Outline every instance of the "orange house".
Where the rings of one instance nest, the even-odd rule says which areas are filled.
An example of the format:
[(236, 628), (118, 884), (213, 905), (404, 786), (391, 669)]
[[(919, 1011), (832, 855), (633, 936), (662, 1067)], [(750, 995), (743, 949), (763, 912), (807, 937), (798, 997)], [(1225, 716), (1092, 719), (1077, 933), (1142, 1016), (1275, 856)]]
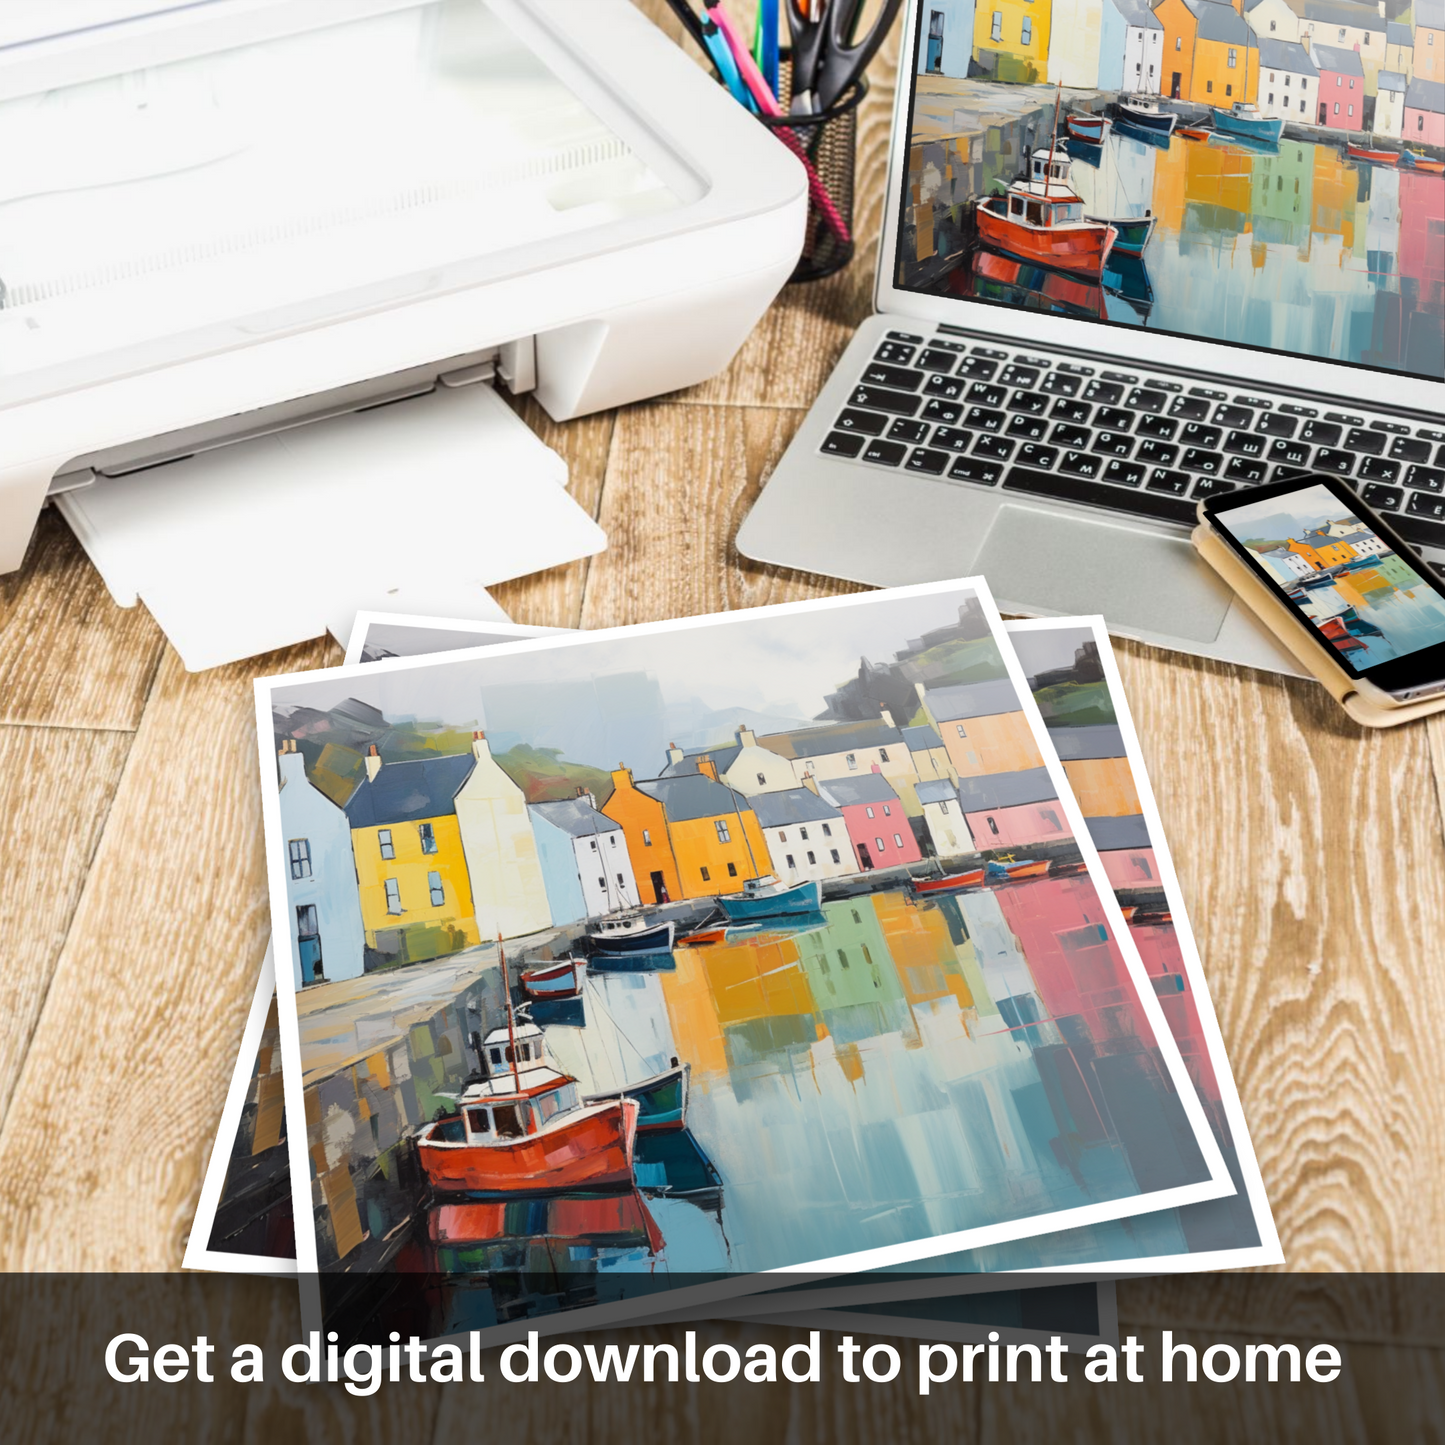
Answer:
[(1176, 99), (1192, 99), (1193, 65), (1198, 26), (1196, 15), (1200, 0), (1191, 5), (1187, 0), (1161, 0), (1154, 8), (1154, 14), (1164, 30), (1160, 80), (1162, 93)]
[(1153, 10), (1164, 31), (1161, 76), (1163, 94), (1171, 97), (1227, 108), (1238, 101), (1256, 99), (1259, 75), (1258, 53), (1253, 34), (1238, 8), (1221, 0), (1160, 0)]
[(920, 684), (916, 685), (925, 716), (937, 732), (955, 770), (961, 778), (1001, 772), (1018, 772), (1043, 766), (1043, 761), (1011, 681), (1004, 680), (926, 689)]
[(1085, 818), (1134, 816), (1140, 812), (1140, 804), (1119, 728), (1114, 725), (1088, 725), (1050, 729), (1050, 737), (1062, 761), (1072, 789)]
[(684, 895), (663, 805), (657, 798), (637, 788), (630, 769), (621, 768), (612, 772), (614, 791), (600, 811), (622, 827), (630, 861), (642, 900), (658, 903), (680, 900)]

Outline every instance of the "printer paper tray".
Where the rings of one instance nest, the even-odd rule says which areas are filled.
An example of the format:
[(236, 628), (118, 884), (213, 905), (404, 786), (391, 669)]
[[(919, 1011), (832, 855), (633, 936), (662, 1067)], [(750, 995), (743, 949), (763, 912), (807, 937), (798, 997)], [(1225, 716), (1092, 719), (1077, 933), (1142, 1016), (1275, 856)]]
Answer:
[(359, 609), (490, 619), (501, 615), (486, 586), (596, 553), (607, 545), (602, 530), (565, 492), (566, 467), (488, 386), (479, 383), (287, 429), (65, 493), (54, 498), (121, 606), (144, 600), (190, 670), (202, 670), (331, 632), (344, 641)]

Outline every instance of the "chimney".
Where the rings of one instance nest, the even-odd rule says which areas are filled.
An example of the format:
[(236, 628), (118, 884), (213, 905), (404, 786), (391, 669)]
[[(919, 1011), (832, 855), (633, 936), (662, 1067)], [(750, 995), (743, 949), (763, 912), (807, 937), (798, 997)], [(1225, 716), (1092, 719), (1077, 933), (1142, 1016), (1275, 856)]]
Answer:
[(819, 792), (816, 780), (811, 770), (803, 776), (802, 785), (817, 796)]
[(475, 758), (479, 760), (490, 759), (490, 751), (486, 741), (484, 730), (478, 729), (473, 731), (472, 750)]
[(740, 745), (744, 747), (751, 747), (756, 746), (756, 740), (755, 733), (749, 728), (745, 726), (740, 726), (737, 730), (737, 738)]
[(618, 769), (612, 771), (611, 776), (615, 792), (624, 788), (633, 789), (633, 776), (631, 770), (620, 763)]
[(377, 744), (370, 744), (364, 761), (368, 780), (374, 780), (382, 766), (382, 760), (379, 755)]
[(668, 754), (670, 763), (675, 765), (681, 763), (684, 757), (684, 751), (677, 746), (675, 742), (669, 743)]
[(578, 794), (578, 800), (585, 803), (588, 807), (595, 811), (597, 807), (595, 796), (589, 789), (579, 789)]
[(875, 762), (871, 765), (870, 771), (875, 774), (881, 774), (881, 767), (879, 763)]
[(295, 740), (287, 739), (282, 742), (278, 751), (278, 765), (283, 786), (291, 782), (304, 780), (304, 757), (299, 753)]
[(1378, 0), (1377, 8), (1379, 16), (1382, 18), (1387, 18), (1387, 13), (1385, 0)]
[(710, 778), (715, 782), (719, 781), (718, 771), (716, 763), (711, 757), (700, 756), (696, 759), (699, 773)]

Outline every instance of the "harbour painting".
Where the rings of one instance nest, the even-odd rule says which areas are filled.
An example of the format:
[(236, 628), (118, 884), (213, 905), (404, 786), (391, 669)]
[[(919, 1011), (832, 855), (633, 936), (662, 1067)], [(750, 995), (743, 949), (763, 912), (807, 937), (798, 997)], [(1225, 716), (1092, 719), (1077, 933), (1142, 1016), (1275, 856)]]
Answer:
[(1229, 1193), (1229, 1174), (1060, 766), (1040, 748), (1043, 730), (985, 593), (953, 583), (258, 682), (274, 922), (285, 949), (278, 997), (297, 1053), (285, 1061), (293, 1179), (307, 1181), (310, 1208), (298, 1206), (297, 1264), (315, 1282), (320, 1315), (346, 1339), (382, 1339), (394, 1327), (429, 1336), (602, 1321), (761, 1287), (760, 1270), (866, 1268)]
[[(1415, 74), (1416, 28), (1409, 7), (1395, 3), (1388, 16), (1357, 0), (1301, 0), (1157, 0), (1044, 0), (922, 0), (914, 70), (907, 175), (899, 224), (896, 281), (901, 288), (1440, 378), (1445, 377), (1445, 75)], [(1421, 64), (1432, 63), (1434, 32), (1419, 26)]]

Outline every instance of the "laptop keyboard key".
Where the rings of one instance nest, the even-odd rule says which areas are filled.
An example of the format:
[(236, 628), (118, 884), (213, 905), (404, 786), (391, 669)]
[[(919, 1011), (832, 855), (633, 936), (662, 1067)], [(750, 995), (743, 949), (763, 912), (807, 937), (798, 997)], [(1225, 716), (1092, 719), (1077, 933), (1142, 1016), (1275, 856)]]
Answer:
[(1011, 456), (1015, 443), (1010, 440), (994, 436), (985, 435), (978, 438), (972, 453), (975, 456), (1005, 461)]
[(1190, 479), (1186, 473), (1157, 467), (1151, 474), (1147, 485), (1149, 490), (1169, 493), (1175, 495), (1183, 495), (1188, 491)]
[(1180, 423), (1168, 417), (1145, 415), (1139, 418), (1135, 429), (1137, 435), (1164, 440), (1173, 440)]
[(862, 378), (862, 383), (907, 390), (916, 390), (923, 384), (924, 372), (914, 369), (908, 369), (875, 362), (865, 368)]
[(1102, 458), (1084, 452), (1067, 451), (1059, 465), (1060, 471), (1075, 476), (1089, 478), (1097, 477), (1103, 469), (1104, 463)]
[(916, 365), (925, 370), (946, 373), (953, 373), (959, 360), (957, 354), (950, 351), (930, 347), (921, 352), (917, 358)]
[(995, 408), (1003, 405), (1008, 395), (1007, 390), (1001, 386), (976, 382), (968, 388), (966, 400), (972, 403)]
[(1289, 439), (1293, 437), (1298, 427), (1298, 421), (1291, 416), (1274, 413), (1266, 413), (1260, 416), (1256, 424), (1256, 430), (1267, 436)]
[(1180, 461), (1181, 466), (1191, 471), (1208, 475), (1217, 475), (1223, 471), (1223, 459), (1220, 454), (1195, 447), (1185, 449)]
[(904, 444), (875, 438), (869, 441), (862, 455), (862, 460), (892, 467), (900, 466), (907, 453), (907, 448)]
[(1005, 367), (999, 378), (1000, 383), (1007, 385), (1026, 388), (1031, 388), (1037, 383), (1039, 375), (1038, 368), (1014, 363)]
[(835, 422), (835, 429), (841, 431), (853, 431), (872, 436), (881, 435), (889, 425), (887, 417), (879, 414), (846, 409)]
[(960, 457), (954, 461), (948, 475), (952, 478), (988, 485), (996, 485), (1003, 472), (1003, 466), (998, 463), (971, 457)]
[(1060, 423), (1054, 427), (1050, 440), (1063, 446), (1076, 449), (1087, 448), (1091, 438), (1091, 432), (1084, 428)]
[(933, 475), (942, 475), (946, 469), (951, 458), (948, 452), (920, 447), (914, 450), (908, 458), (907, 470)]
[(1403, 499), (1404, 494), (1401, 488), (1375, 484), (1364, 486), (1361, 495), (1367, 505), (1377, 510), (1384, 511), (1398, 509)]
[[(1196, 499), (1208, 497), (1232, 491), (1236, 489), (1233, 482), (1227, 481), (1212, 477), (1203, 477), (1195, 482), (1191, 495)], [(1252, 462), (1247, 465), (1257, 465)]]
[(1100, 406), (1094, 415), (1094, 423), (1097, 427), (1116, 432), (1128, 432), (1131, 428), (1135, 418), (1133, 413), (1124, 409), (1108, 406)]
[(1233, 404), (1221, 404), (1216, 408), (1213, 420), (1218, 425), (1231, 428), (1247, 428), (1253, 423), (1255, 413), (1251, 408)]
[(1387, 439), (1380, 431), (1352, 428), (1346, 435), (1344, 445), (1347, 450), (1366, 456), (1379, 456), (1384, 450)]
[(957, 375), (985, 381), (991, 380), (998, 370), (998, 362), (977, 356), (969, 356), (961, 361), (957, 368)]
[(1412, 466), (1406, 471), (1405, 484), (1411, 488), (1438, 493), (1445, 489), (1445, 469), (1420, 466)]
[(929, 396), (936, 396), (951, 400), (958, 399), (963, 393), (965, 384), (962, 379), (939, 373), (930, 373), (923, 389)]
[(903, 392), (872, 386), (861, 385), (856, 387), (849, 400), (851, 406), (865, 408), (897, 415), (912, 416), (916, 414), (921, 403), (919, 396)]
[(1003, 412), (979, 406), (970, 406), (963, 421), (969, 427), (988, 432), (997, 432), (1001, 430), (1006, 419)]
[(1129, 408), (1147, 413), (1157, 413), (1163, 410), (1168, 401), (1168, 396), (1164, 392), (1148, 388), (1135, 388), (1128, 396), (1126, 404)]
[(1108, 455), (1126, 457), (1131, 454), (1134, 444), (1132, 439), (1127, 436), (1105, 431), (1100, 433), (1095, 437), (1091, 450)]
[(1271, 443), (1268, 455), (1269, 460), (1289, 468), (1303, 468), (1307, 466), (1310, 458), (1310, 447), (1302, 442), (1277, 438)]
[(932, 439), (932, 445), (954, 452), (966, 452), (972, 443), (976, 434), (970, 431), (952, 427), (941, 426), (935, 429)]
[(1411, 517), (1422, 517), (1437, 520), (1445, 520), (1445, 495), (1433, 495), (1417, 492), (1410, 496), (1406, 510)]
[(1223, 449), (1228, 453), (1254, 458), (1263, 456), (1268, 440), (1256, 433), (1237, 430), (1229, 433), (1225, 440)]
[(1357, 475), (1363, 480), (1391, 483), (1397, 479), (1400, 469), (1400, 462), (1375, 457), (1367, 457), (1362, 462)]
[(1059, 453), (1056, 447), (1027, 443), (1019, 449), (1018, 461), (1021, 465), (1041, 469), (1051, 469), (1056, 465)]
[(1008, 405), (1008, 410), (1037, 416), (1042, 415), (1048, 410), (1049, 398), (1040, 392), (1016, 391)]
[(922, 417), (930, 421), (948, 424), (956, 423), (962, 415), (964, 408), (960, 405), (937, 398), (929, 398), (923, 408)]
[(825, 453), (852, 458), (856, 457), (863, 448), (867, 439), (863, 434), (832, 431), (825, 438), (820, 449)]
[(920, 335), (890, 329), (886, 334), (889, 339), (916, 345), (922, 343), (925, 339)]
[(1212, 426), (1204, 426), (1194, 423), (1189, 423), (1184, 426), (1179, 439), (1183, 444), (1196, 447), (1213, 448), (1218, 446), (1222, 433), (1219, 428)]
[(1095, 379), (1090, 381), (1084, 392), (1084, 399), (1109, 405), (1117, 403), (1124, 393), (1124, 388), (1121, 384)]
[(1004, 482), (1004, 488), (1065, 500), (1074, 501), (1166, 520), (1188, 523), (1195, 520), (1195, 506), (1185, 499), (1146, 490), (1127, 492), (1116, 486), (1078, 476), (1046, 472), (1016, 466), (1011, 468)]
[(1087, 403), (1065, 399), (1060, 399), (1054, 403), (1050, 413), (1051, 417), (1056, 420), (1079, 424), (1087, 422), (1092, 414), (1092, 407)]
[(1050, 394), (1063, 397), (1075, 397), (1081, 387), (1081, 379), (1077, 376), (1057, 371), (1053, 371), (1042, 382), (1042, 390)]
[(1342, 434), (1342, 428), (1338, 425), (1311, 419), (1306, 424), (1300, 435), (1300, 440), (1322, 446), (1333, 447), (1338, 443)]
[(908, 365), (914, 361), (915, 349), (912, 345), (891, 341), (885, 341), (874, 354), (874, 360), (891, 365)]
[(897, 418), (887, 431), (887, 438), (894, 440), (898, 440), (913, 444), (921, 443), (927, 438), (930, 428), (927, 422), (913, 419)]
[(1353, 470), (1354, 458), (1352, 453), (1344, 450), (1325, 447), (1320, 447), (1315, 454), (1313, 466), (1317, 469), (1348, 477)]
[(1175, 460), (1179, 451), (1176, 446), (1153, 440), (1146, 440), (1139, 445), (1135, 459), (1148, 465), (1171, 466)]
[[(1251, 483), (1263, 482), (1267, 474), (1269, 466), (1262, 460), (1252, 457), (1236, 457), (1230, 459), (1223, 474), (1234, 482)], [(1201, 495), (1196, 489), (1195, 495)]]
[(1041, 440), (1048, 430), (1048, 422), (1040, 417), (1025, 415), (1019, 415), (1012, 418), (1008, 426), (1006, 434), (1011, 437), (1022, 438), (1032, 441)]
[(1212, 408), (1210, 402), (1202, 398), (1190, 396), (1177, 396), (1169, 407), (1169, 415), (1182, 420), (1198, 422), (1208, 417)]
[(1397, 437), (1392, 440), (1388, 454), (1390, 458), (1400, 461), (1415, 463), (1429, 462), (1432, 447), (1428, 442), (1414, 438)]
[(1131, 487), (1137, 487), (1143, 482), (1147, 469), (1135, 462), (1115, 459), (1108, 462), (1103, 474), (1104, 480), (1113, 484)]

